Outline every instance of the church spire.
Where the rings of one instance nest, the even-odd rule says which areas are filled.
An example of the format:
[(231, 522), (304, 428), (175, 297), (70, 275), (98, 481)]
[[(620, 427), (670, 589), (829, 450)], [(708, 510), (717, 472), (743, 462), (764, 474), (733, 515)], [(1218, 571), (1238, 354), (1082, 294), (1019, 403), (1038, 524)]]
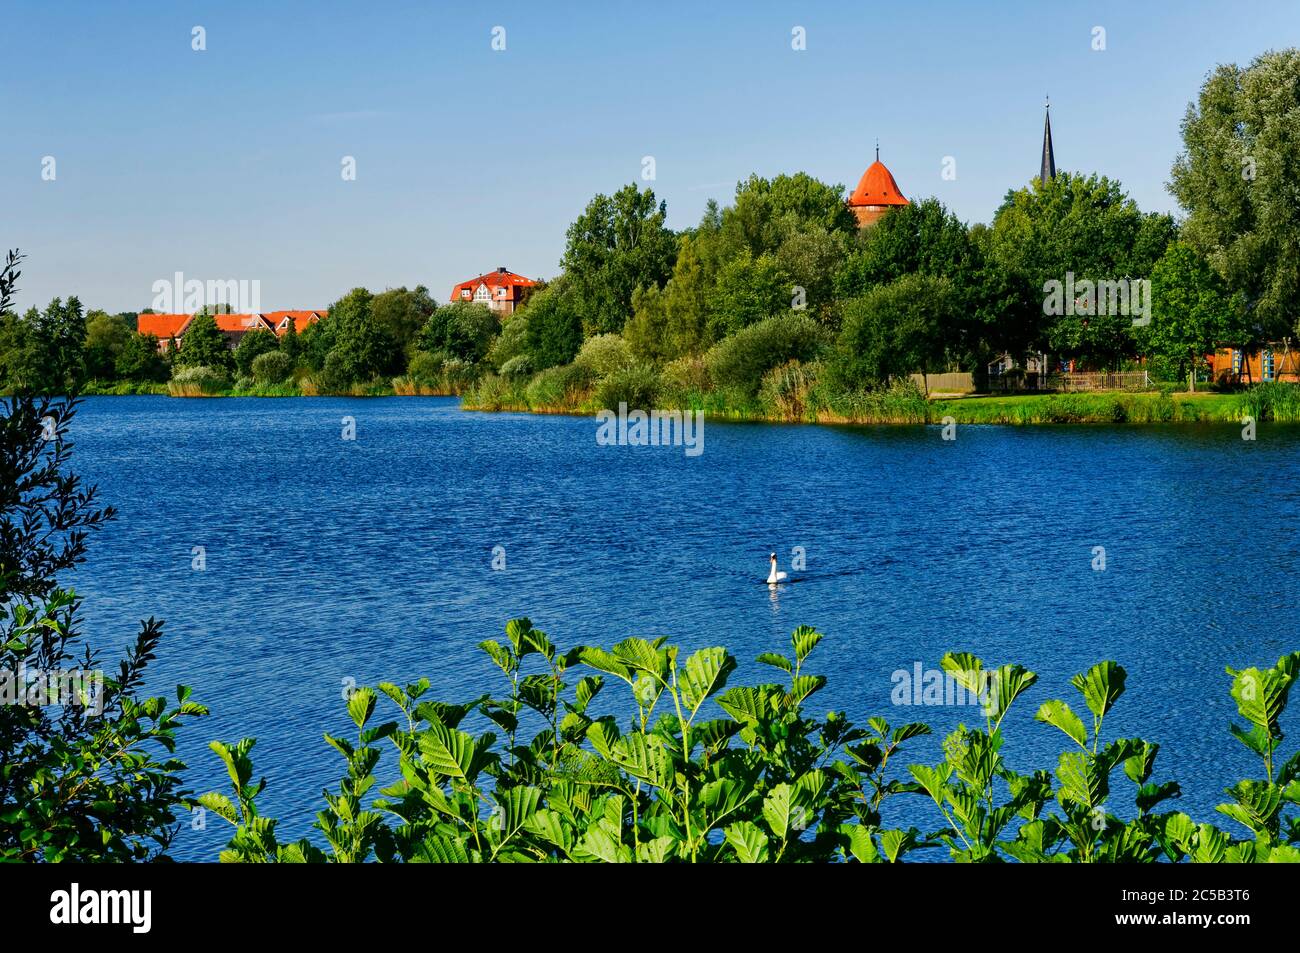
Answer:
[(1040, 175), (1040, 182), (1045, 185), (1051, 180), (1055, 178), (1056, 172), (1050, 122), (1050, 98), (1045, 102), (1045, 122)]

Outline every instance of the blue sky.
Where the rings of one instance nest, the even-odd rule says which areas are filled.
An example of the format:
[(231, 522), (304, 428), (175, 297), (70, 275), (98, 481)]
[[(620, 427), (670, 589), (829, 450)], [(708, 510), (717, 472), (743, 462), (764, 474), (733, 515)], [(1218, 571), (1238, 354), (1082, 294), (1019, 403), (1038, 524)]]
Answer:
[[(875, 139), (905, 195), (939, 197), (966, 221), (988, 221), (1008, 188), (1023, 185), (1038, 169), (1044, 95), (1050, 93), (1058, 167), (1116, 177), (1144, 209), (1176, 210), (1165, 189), (1183, 112), (1212, 66), (1300, 42), (1300, 4), (1285, 2), (974, 2), (598, 3), (90, 2), (6, 2), (1, 46), (5, 132), (0, 157), (0, 243), (29, 253), (18, 299), (21, 307), (76, 293), (90, 307), (134, 311), (150, 305), (153, 282), (181, 270), (187, 278), (260, 280), (262, 309), (324, 307), (348, 289), (425, 285), (442, 300), (455, 282), (501, 265), (535, 278), (555, 275), (567, 226), (593, 195), (639, 179), (644, 155), (656, 159), (655, 193), (668, 201), (670, 226), (693, 225), (710, 197), (727, 202), (739, 178), (802, 170), (850, 189), (874, 156)], [(790, 49), (794, 26), (806, 28), (807, 50)], [(356, 181), (340, 177), (343, 156), (356, 159)], [(195, 25), (206, 30), (206, 51), (190, 49)], [(940, 177), (945, 155), (956, 158), (956, 180)], [(493, 27), (505, 27), (506, 50), (491, 49)], [(45, 155), (57, 161), (54, 182), (40, 177)], [(1096, 26), (1105, 28), (1106, 50), (1091, 49)]]

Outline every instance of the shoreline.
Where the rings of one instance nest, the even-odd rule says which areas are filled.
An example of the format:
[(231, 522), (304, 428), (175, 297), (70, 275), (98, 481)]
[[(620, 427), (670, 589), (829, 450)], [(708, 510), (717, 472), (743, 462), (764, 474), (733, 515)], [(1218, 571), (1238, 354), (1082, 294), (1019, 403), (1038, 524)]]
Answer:
[[(1300, 423), (1300, 390), (1294, 400), (1280, 400), (1259, 392), (1105, 392), (962, 396), (929, 399), (910, 406), (865, 409), (860, 413), (844, 413), (828, 408), (804, 408), (799, 413), (773, 414), (758, 406), (734, 407), (696, 399), (667, 402), (662, 410), (702, 411), (708, 419), (741, 423), (772, 423), (834, 425), (885, 425), (918, 426), (947, 424), (1020, 426), (1084, 424), (1245, 424), (1244, 418), (1251, 417), (1257, 422)], [(126, 392), (90, 389), (82, 397), (166, 396), (184, 399), (355, 397), (459, 397), (462, 411), (485, 413), (524, 413), (542, 415), (594, 416), (598, 410), (588, 398), (561, 405), (531, 404), (525, 400), (478, 402), (463, 394), (422, 389), (419, 393), (364, 388), (350, 394), (305, 394), (278, 387), (274, 392), (181, 394), (170, 393), (165, 384), (155, 388), (138, 388)]]

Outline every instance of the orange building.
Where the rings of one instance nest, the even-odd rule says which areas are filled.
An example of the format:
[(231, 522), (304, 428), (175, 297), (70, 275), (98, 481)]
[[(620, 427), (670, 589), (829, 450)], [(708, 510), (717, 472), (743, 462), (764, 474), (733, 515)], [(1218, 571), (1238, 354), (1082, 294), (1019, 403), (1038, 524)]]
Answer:
[(879, 150), (877, 146), (875, 161), (866, 170), (848, 201), (848, 205), (857, 219), (860, 228), (872, 225), (893, 208), (908, 205), (909, 201), (901, 192), (892, 174), (879, 159)]
[(193, 315), (188, 314), (174, 314), (140, 313), (137, 319), (137, 332), (142, 335), (151, 334), (158, 338), (160, 352), (166, 349), (170, 340), (175, 339), (178, 343)]
[[(253, 330), (265, 330), (273, 333), (278, 337), (283, 336), (292, 322), (298, 333), (325, 317), (327, 312), (323, 310), (309, 310), (243, 314), (215, 314), (213, 317), (218, 329), (224, 335), (228, 347), (235, 348), (246, 333)], [(182, 346), (183, 338), (195, 315), (187, 314), (158, 314), (140, 313), (137, 320), (137, 331), (141, 334), (151, 334), (159, 338), (159, 352), (165, 351), (174, 341), (178, 349)]]
[(512, 313), (522, 299), (524, 290), (535, 285), (535, 281), (512, 272), (503, 266), (496, 270), (459, 283), (454, 287), (450, 298), (451, 302), (462, 301), (484, 304), (493, 310), (505, 314)]
[(1290, 347), (1290, 341), (1269, 345), (1255, 352), (1247, 352), (1239, 348), (1223, 348), (1206, 357), (1212, 381), (1229, 384), (1280, 381), (1300, 383), (1300, 353)]

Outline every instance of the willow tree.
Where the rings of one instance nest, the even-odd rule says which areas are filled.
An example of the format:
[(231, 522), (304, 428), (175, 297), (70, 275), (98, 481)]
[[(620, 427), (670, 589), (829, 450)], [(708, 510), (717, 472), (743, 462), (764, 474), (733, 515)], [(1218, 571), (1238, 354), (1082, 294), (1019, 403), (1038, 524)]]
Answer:
[(1169, 189), (1188, 213), (1182, 237), (1206, 258), (1226, 282), (1229, 291), (1244, 294), (1254, 338), (1248, 345), (1258, 345), (1292, 332), (1300, 318), (1300, 196), (1295, 187), (1300, 178), (1300, 51), (1294, 48), (1262, 54), (1244, 69), (1234, 64), (1219, 65), (1205, 81), (1196, 102), (1189, 104), (1181, 129), (1185, 148), (1174, 163)]

